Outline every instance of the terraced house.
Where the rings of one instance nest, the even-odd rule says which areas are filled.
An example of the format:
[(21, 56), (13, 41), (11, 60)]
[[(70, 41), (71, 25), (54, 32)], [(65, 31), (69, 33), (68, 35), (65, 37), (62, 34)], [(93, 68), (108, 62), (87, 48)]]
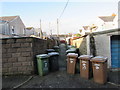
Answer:
[(23, 22), (19, 16), (3, 16), (5, 17), (0, 17), (0, 33), (2, 37), (4, 37), (8, 36), (8, 37), (12, 35), (17, 35), (22, 36), (24, 34), (25, 26)]

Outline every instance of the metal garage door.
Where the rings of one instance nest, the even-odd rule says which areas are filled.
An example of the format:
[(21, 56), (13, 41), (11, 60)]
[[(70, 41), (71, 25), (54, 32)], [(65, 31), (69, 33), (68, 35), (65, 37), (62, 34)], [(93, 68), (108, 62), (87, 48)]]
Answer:
[(120, 35), (115, 35), (111, 37), (111, 62), (112, 68), (120, 68)]

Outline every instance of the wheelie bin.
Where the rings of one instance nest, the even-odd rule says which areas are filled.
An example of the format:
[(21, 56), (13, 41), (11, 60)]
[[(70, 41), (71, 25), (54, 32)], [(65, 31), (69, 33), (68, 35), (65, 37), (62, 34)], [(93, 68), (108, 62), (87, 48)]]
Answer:
[(67, 60), (68, 58), (67, 63), (67, 73), (71, 74), (75, 74), (75, 70), (76, 62), (78, 55), (79, 54), (73, 53), (68, 53), (67, 56)]
[(50, 72), (58, 71), (59, 69), (59, 65), (58, 61), (59, 57), (59, 53), (57, 52), (50, 52), (52, 53), (48, 53), (49, 57), (49, 68)]
[(55, 51), (54, 49), (46, 49), (47, 54), (52, 52), (56, 52)]
[(37, 61), (38, 73), (40, 76), (44, 76), (44, 75), (48, 74), (49, 70), (49, 64), (48, 55), (46, 54), (39, 54), (41, 55), (36, 55), (37, 59)]
[(90, 59), (94, 56), (90, 55), (82, 55), (77, 58), (80, 60), (80, 76), (83, 78), (88, 79), (92, 77), (93, 76), (92, 69), (92, 62), (91, 64)]
[(67, 50), (66, 53), (66, 54), (71, 53), (76, 53), (76, 48), (71, 48)]
[(90, 60), (92, 62), (93, 72), (93, 77), (95, 82), (101, 84), (105, 84), (107, 81), (107, 62), (108, 58), (106, 57), (101, 56), (97, 56), (93, 58)]
[(54, 46), (53, 49), (57, 52), (59, 52), (59, 46)]

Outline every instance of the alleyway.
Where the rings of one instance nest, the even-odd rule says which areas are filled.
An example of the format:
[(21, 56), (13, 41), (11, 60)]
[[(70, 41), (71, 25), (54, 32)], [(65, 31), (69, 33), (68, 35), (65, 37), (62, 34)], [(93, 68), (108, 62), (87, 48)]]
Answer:
[[(42, 77), (38, 76), (39, 75), (34, 75), (32, 79), (20, 87), (18, 88), (119, 88), (116, 86), (112, 85), (108, 83), (104, 85), (96, 84), (98, 83), (93, 82), (93, 79), (87, 80), (79, 77), (81, 76), (79, 74), (71, 75), (67, 74), (66, 71), (66, 57), (65, 53), (66, 49), (64, 44), (61, 44), (60, 46), (60, 50), (59, 65), (60, 68), (59, 71), (55, 72), (52, 72), (47, 75), (46, 75)], [(28, 79), (29, 76), (9, 76), (7, 77), (3, 77), (3, 88), (13, 88), (13, 87), (18, 85), (19, 84), (23, 81), (23, 82)]]
[(66, 49), (65, 44), (62, 44), (58, 47), (60, 47), (60, 51), (59, 62), (59, 70), (65, 70), (66, 68)]

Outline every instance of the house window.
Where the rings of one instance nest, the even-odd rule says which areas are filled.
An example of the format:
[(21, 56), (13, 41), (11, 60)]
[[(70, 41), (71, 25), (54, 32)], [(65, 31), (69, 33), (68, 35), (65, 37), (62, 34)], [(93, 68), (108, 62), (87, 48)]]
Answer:
[(14, 26), (12, 26), (12, 34), (16, 33), (14, 31)]

